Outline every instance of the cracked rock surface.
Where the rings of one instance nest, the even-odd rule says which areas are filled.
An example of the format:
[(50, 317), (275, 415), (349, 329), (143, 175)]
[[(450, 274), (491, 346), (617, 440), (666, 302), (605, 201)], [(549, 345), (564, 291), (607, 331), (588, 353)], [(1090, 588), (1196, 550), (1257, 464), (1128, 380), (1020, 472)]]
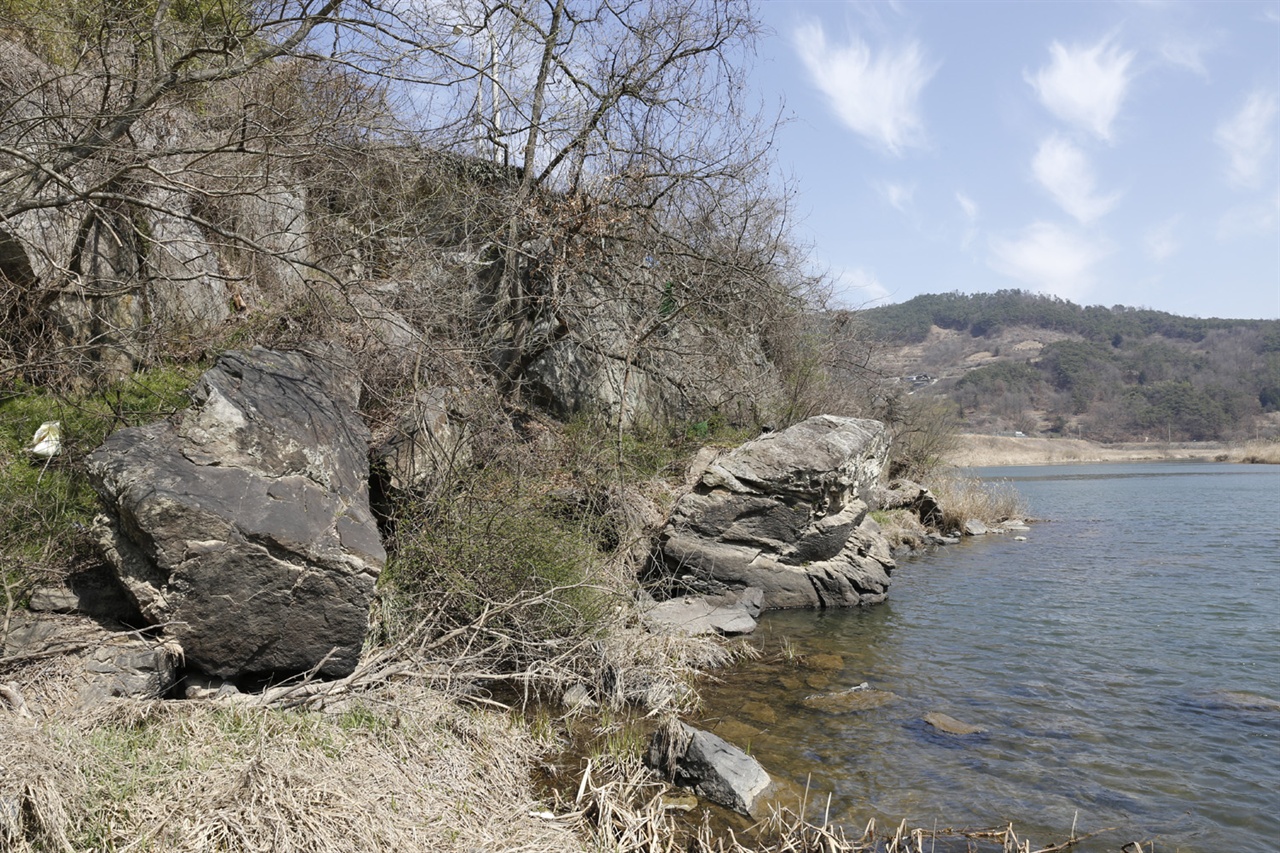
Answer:
[(89, 475), (109, 510), (95, 526), (102, 549), (146, 621), (163, 626), (166, 636), (178, 641), (187, 662), (217, 677), (280, 676), (318, 668), (321, 675), (342, 676), (354, 670), (366, 631), (368, 606), (386, 555), (368, 502), (367, 430), (355, 412), (360, 388), (348, 354), (336, 347), (319, 347), (285, 353), (261, 348), (224, 354), (196, 385), (192, 406), (167, 421), (118, 431), (89, 456)]
[(693, 491), (680, 499), (660, 536), (660, 567), (675, 590), (717, 595), (754, 587), (763, 591), (763, 609), (864, 605), (884, 600), (895, 561), (863, 498), (877, 484), (886, 461), (889, 439), (884, 425), (876, 421), (822, 415), (743, 444), (706, 467)]

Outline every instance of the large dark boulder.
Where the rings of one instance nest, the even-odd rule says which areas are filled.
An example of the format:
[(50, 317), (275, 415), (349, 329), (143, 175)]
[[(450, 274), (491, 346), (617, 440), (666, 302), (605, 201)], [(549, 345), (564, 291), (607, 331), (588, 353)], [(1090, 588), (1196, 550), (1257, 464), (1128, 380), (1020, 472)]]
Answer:
[(367, 430), (355, 412), (360, 385), (345, 351), (319, 346), (309, 351), (279, 352), (259, 348), (224, 354), (196, 385), (192, 407), (167, 421), (118, 431), (89, 456), (89, 474), (109, 510), (96, 526), (103, 549), (145, 619), (177, 641), (188, 663), (216, 676), (281, 675), (317, 669), (322, 675), (341, 676), (354, 670), (366, 632), (368, 607), (385, 554), (368, 502)]
[(762, 589), (764, 609), (873, 604), (886, 598), (893, 562), (889, 548), (870, 517), (864, 498), (879, 479), (885, 463), (890, 438), (880, 422), (823, 415), (746, 443), (706, 467), (693, 491), (679, 500), (659, 538), (658, 574), (670, 591), (718, 594), (753, 587)]

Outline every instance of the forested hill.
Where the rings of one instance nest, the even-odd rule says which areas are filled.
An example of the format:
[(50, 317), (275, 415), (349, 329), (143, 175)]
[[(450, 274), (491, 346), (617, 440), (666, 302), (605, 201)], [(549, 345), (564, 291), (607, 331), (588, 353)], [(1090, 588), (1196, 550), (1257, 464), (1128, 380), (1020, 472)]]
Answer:
[(887, 342), (902, 344), (919, 343), (925, 340), (932, 327), (967, 332), (976, 337), (990, 337), (1009, 327), (1022, 326), (1078, 335), (1087, 340), (1121, 343), (1124, 338), (1140, 338), (1155, 335), (1171, 339), (1200, 342), (1212, 331), (1250, 329), (1273, 335), (1273, 343), (1280, 343), (1280, 322), (1275, 321), (1185, 317), (1155, 310), (1122, 306), (1080, 306), (1060, 298), (1014, 290), (1003, 290), (992, 293), (964, 294), (958, 292), (922, 295), (905, 302), (868, 309), (860, 315), (879, 338)]
[(1280, 321), (1184, 317), (1148, 309), (1077, 305), (1061, 299), (1016, 291), (984, 294), (931, 294), (861, 312), (865, 332), (883, 344), (883, 364), (912, 395), (945, 397), (956, 404), (968, 428), (985, 432), (1068, 433), (1103, 440), (1213, 440), (1276, 433), (1280, 428)]

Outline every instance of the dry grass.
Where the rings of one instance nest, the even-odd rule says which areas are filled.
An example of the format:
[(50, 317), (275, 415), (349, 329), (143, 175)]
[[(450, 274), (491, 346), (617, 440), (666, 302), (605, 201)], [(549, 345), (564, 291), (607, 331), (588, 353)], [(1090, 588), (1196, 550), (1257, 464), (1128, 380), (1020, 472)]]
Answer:
[(616, 853), (836, 853), (936, 853), (939, 839), (953, 851), (957, 842), (973, 853), (1060, 853), (1087, 839), (1112, 830), (1077, 835), (1074, 825), (1066, 841), (1040, 846), (1019, 838), (1012, 824), (994, 829), (908, 829), (905, 821), (896, 826), (879, 827), (873, 818), (858, 835), (824, 820), (818, 823), (799, 815), (810, 814), (809, 802), (796, 802), (796, 811), (776, 806), (766, 818), (741, 831), (713, 824), (710, 812), (703, 812), (703, 820), (695, 826), (676, 815), (684, 807), (667, 786), (637, 760), (607, 758), (597, 763), (587, 763), (572, 801), (559, 804), (559, 810), (570, 809), (562, 817), (579, 823), (589, 836), (593, 850)]
[[(627, 850), (625, 817), (609, 818), (609, 803), (635, 800), (634, 789), (620, 784), (601, 792), (591, 815), (578, 806), (549, 813), (534, 793), (530, 775), (545, 753), (562, 745), (551, 741), (551, 731), (483, 694), (462, 694), (458, 686), (479, 681), (502, 686), (508, 695), (545, 695), (593, 670), (600, 676), (584, 682), (600, 705), (673, 712), (691, 707), (697, 695), (689, 686), (699, 671), (725, 664), (742, 649), (711, 638), (656, 637), (627, 624), (623, 613), (606, 637), (576, 646), (563, 657), (543, 659), (523, 673), (477, 670), (491, 654), (439, 658), (440, 650), (495, 641), (480, 622), (468, 638), (414, 632), (399, 644), (370, 651), (352, 676), (336, 681), (300, 681), (217, 701), (110, 700), (81, 708), (84, 643), (60, 643), (53, 653), (0, 658), (0, 742), (7, 744), (0, 762), (0, 849), (20, 853), (57, 850), (182, 851), (524, 851)], [(601, 828), (617, 825), (619, 838)]]
[(1133, 443), (1106, 445), (1082, 439), (996, 436), (966, 434), (958, 437), (958, 447), (946, 458), (949, 463), (958, 467), (974, 467), (1169, 460), (1190, 459), (1214, 459), (1225, 452), (1225, 446), (1217, 443), (1166, 444), (1162, 443)]
[(946, 532), (962, 529), (966, 521), (976, 520), (992, 526), (1013, 518), (1026, 518), (1028, 511), (1023, 498), (1009, 483), (989, 482), (962, 476), (954, 471), (942, 471), (934, 474), (926, 484), (936, 496), (943, 513), (943, 519), (939, 527)]
[(956, 467), (979, 467), (1084, 463), (1183, 460), (1195, 459), (1239, 463), (1280, 464), (1280, 441), (1256, 440), (1232, 444), (1213, 442), (1179, 443), (1140, 443), (1102, 444), (1081, 439), (995, 436), (967, 434), (959, 436), (957, 446), (949, 455), (947, 461)]
[(1240, 446), (1229, 448), (1226, 461), (1255, 464), (1280, 464), (1280, 441), (1272, 441), (1259, 440), (1247, 442)]
[[(584, 849), (570, 824), (540, 817), (528, 772), (540, 749), (530, 735), (505, 714), (463, 708), (440, 692), (410, 681), (384, 684), (332, 703), (323, 711), (284, 710), (240, 704), (117, 700), (89, 711), (27, 716), (0, 711), (0, 739), (7, 745), (0, 766), (0, 848), (16, 852), (91, 850), (146, 851), (436, 851), (515, 850), (546, 853)], [(68, 698), (75, 688), (62, 672), (21, 672), (28, 696), (48, 702)]]
[(928, 531), (915, 512), (905, 508), (883, 511), (874, 511), (872, 517), (880, 526), (881, 532), (894, 550), (903, 547), (918, 548), (922, 546), (926, 539)]

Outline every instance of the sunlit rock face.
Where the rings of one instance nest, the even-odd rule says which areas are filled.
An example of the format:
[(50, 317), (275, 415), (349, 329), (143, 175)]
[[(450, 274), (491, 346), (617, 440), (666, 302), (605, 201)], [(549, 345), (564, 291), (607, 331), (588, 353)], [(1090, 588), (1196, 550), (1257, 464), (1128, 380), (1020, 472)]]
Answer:
[(316, 669), (323, 675), (342, 676), (355, 667), (365, 635), (369, 602), (386, 555), (368, 501), (367, 431), (355, 411), (360, 386), (347, 354), (336, 347), (317, 347), (309, 351), (279, 352), (260, 348), (226, 354), (199, 380), (191, 407), (168, 421), (118, 431), (88, 457), (91, 478), (110, 511), (96, 526), (103, 549), (143, 616), (180, 644), (187, 663), (220, 677), (291, 674)]
[(886, 462), (889, 443), (887, 430), (880, 422), (823, 415), (744, 444), (707, 466), (694, 490), (679, 501), (660, 536), (656, 575), (665, 580), (668, 592), (716, 594), (748, 588), (760, 588), (765, 609), (804, 607), (851, 606), (883, 601), (894, 565), (887, 542), (881, 537), (862, 497), (877, 483)]

